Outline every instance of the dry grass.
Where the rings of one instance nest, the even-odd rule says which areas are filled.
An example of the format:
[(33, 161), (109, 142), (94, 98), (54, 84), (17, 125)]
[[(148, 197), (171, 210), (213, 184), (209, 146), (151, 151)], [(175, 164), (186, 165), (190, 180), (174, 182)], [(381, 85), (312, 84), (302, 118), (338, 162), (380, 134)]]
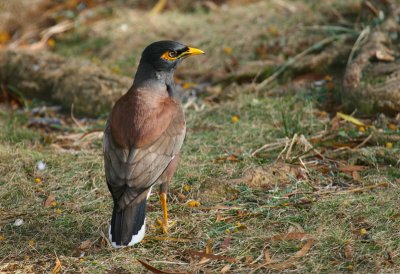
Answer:
[[(311, 250), (286, 271), (300, 273), (314, 273), (346, 271), (351, 268), (358, 273), (377, 271), (395, 273), (399, 263), (399, 189), (395, 179), (399, 176), (397, 167), (386, 166), (381, 161), (377, 169), (372, 162), (363, 162), (368, 168), (360, 173), (360, 181), (355, 181), (332, 166), (331, 172), (323, 172), (309, 164), (308, 174), (298, 161), (289, 166), (283, 162), (273, 163), (281, 149), (259, 157), (252, 157), (251, 152), (264, 144), (283, 137), (282, 120), (279, 110), (291, 108), (294, 101), (298, 106), (289, 114), (293, 117), (302, 110), (301, 127), (298, 132), (310, 136), (323, 129), (328, 119), (316, 117), (312, 101), (302, 101), (301, 97), (281, 99), (255, 99), (252, 95), (240, 94), (237, 101), (223, 103), (199, 113), (192, 110), (187, 112), (189, 131), (183, 152), (182, 161), (169, 195), (171, 220), (176, 222), (168, 235), (162, 235), (154, 220), (162, 216), (157, 195), (151, 195), (148, 217), (149, 228), (145, 241), (136, 247), (119, 250), (110, 249), (105, 238), (111, 210), (111, 201), (104, 181), (101, 150), (97, 141), (88, 149), (73, 152), (62, 152), (42, 144), (46, 134), (20, 128), (24, 116), (14, 114), (14, 120), (5, 111), (1, 119), (6, 123), (13, 121), (2, 137), (0, 176), (1, 196), (2, 242), (0, 252), (2, 271), (47, 272), (54, 267), (56, 255), (61, 260), (63, 272), (145, 273), (136, 259), (144, 259), (154, 266), (174, 272), (201, 271), (217, 272), (228, 265), (233, 273), (247, 273), (266, 261), (262, 252), (267, 250), (273, 260), (284, 261), (302, 247), (300, 241), (270, 241), (275, 235), (293, 232), (303, 232), (311, 234), (315, 240)], [(228, 259), (201, 261), (199, 257), (192, 258), (186, 251), (204, 251), (208, 244), (212, 253), (235, 259), (234, 264)], [(345, 190), (383, 183), (379, 188), (352, 193)], [(50, 193), (55, 195), (57, 204), (45, 208), (44, 203)], [(200, 200), (201, 208), (186, 207), (186, 200)], [(34, 167), (39, 160), (48, 164), (45, 170), (39, 171)], [(239, 122), (235, 124), (230, 120), (233, 114), (241, 115)], [(222, 160), (232, 154), (238, 155), (238, 161)], [(13, 224), (19, 217), (25, 223), (17, 228)], [(90, 246), (80, 250), (81, 243), (90, 239)], [(300, 153), (302, 148), (293, 148), (293, 154)], [(43, 183), (35, 183), (35, 178), (43, 178)], [(367, 235), (360, 234), (361, 229), (366, 229)], [(351, 255), (346, 254), (346, 249), (351, 248)], [(304, 161), (315, 159), (310, 155)], [(373, 148), (365, 148), (373, 154)], [(227, 243), (228, 233), (232, 239)]]
[[(60, 45), (55, 48), (56, 52), (69, 56), (84, 55), (96, 62), (100, 61), (110, 67), (116, 72), (125, 74), (130, 76), (134, 74), (142, 49), (151, 42), (164, 39), (168, 39), (180, 41), (202, 49), (206, 52), (206, 56), (182, 64), (180, 71), (187, 71), (187, 73), (178, 75), (187, 78), (194, 74), (197, 80), (201, 77), (215, 79), (233, 70), (245, 72), (249, 70), (254, 73), (270, 68), (272, 70), (290, 57), (327, 36), (331, 35), (330, 31), (312, 31), (304, 26), (330, 24), (329, 20), (339, 23), (344, 23), (334, 16), (343, 9), (356, 12), (360, 4), (359, 0), (346, 1), (340, 0), (304, 3), (303, 1), (278, 1), (268, 0), (245, 5), (224, 6), (214, 11), (198, 11), (194, 13), (182, 13), (178, 11), (172, 11), (152, 16), (145, 11), (140, 11), (129, 9), (116, 9), (113, 16), (79, 28), (74, 34), (60, 35)], [(270, 56), (275, 56), (271, 61)]]
[[(171, 272), (218, 273), (248, 273), (258, 268), (257, 273), (334, 273), (343, 272), (368, 273), (400, 273), (400, 213), (398, 120), (391, 120), (398, 128), (390, 129), (386, 120), (365, 120), (379, 130), (368, 128), (363, 131), (351, 124), (330, 118), (328, 114), (320, 110), (321, 98), (328, 95), (326, 87), (308, 89), (298, 94), (275, 98), (255, 96), (247, 85), (232, 85), (216, 95), (220, 103), (207, 104), (203, 111), (186, 110), (188, 133), (183, 149), (181, 163), (171, 187), (169, 198), (170, 219), (176, 222), (165, 236), (155, 224), (161, 213), (157, 194), (150, 197), (147, 222), (149, 226), (145, 240), (136, 247), (117, 250), (111, 249), (106, 238), (111, 211), (111, 199), (105, 184), (100, 139), (93, 138), (71, 145), (67, 138), (56, 138), (83, 132), (70, 122), (62, 131), (33, 130), (26, 127), (30, 113), (0, 108), (0, 258), (0, 273), (49, 273), (54, 267), (58, 256), (64, 273), (148, 273), (136, 259), (145, 260), (155, 267)], [(150, 41), (162, 38), (177, 39), (205, 49), (208, 60), (191, 60), (179, 71), (186, 75), (186, 69), (195, 74), (211, 71), (217, 73), (225, 70), (227, 57), (223, 47), (232, 47), (234, 56), (241, 64), (255, 62), (260, 58), (254, 50), (265, 41), (281, 41), (286, 51), (278, 62), (309, 46), (297, 38), (302, 35), (295, 26), (301, 23), (317, 22), (324, 16), (314, 11), (321, 7), (328, 8), (346, 5), (348, 1), (327, 1), (321, 4), (316, 1), (288, 2), (297, 12), (281, 5), (288, 1), (268, 1), (208, 13), (180, 14), (173, 11), (148, 19), (145, 14), (129, 10), (116, 12), (118, 16), (97, 22), (86, 31), (79, 29), (70, 36), (58, 37), (56, 51), (66, 55), (75, 55), (106, 60), (107, 64), (124, 74), (132, 74), (141, 48)], [(311, 241), (279, 240), (278, 235), (304, 235), (299, 233), (304, 233), (313, 240), (309, 250), (295, 254)], [(279, 143), (274, 149), (265, 149), (252, 156), (258, 148), (271, 143)], [(104, 119), (90, 123), (87, 129), (102, 128)], [(189, 200), (200, 200), (201, 207), (187, 207)], [(355, 173), (343, 170), (355, 165), (363, 167)], [(40, 172), (36, 167), (38, 161), (46, 162), (46, 168)], [(56, 201), (46, 208), (45, 203), (51, 193)], [(18, 218), (24, 220), (21, 226), (13, 225)], [(275, 32), (270, 26), (276, 26), (280, 35), (274, 38)], [(354, 147), (363, 144), (358, 149), (344, 149), (339, 146)], [(209, 255), (193, 256), (194, 252), (205, 252)], [(85, 41), (78, 41), (82, 34), (89, 35)], [(389, 139), (393, 148), (384, 148)], [(128, 32), (123, 31), (122, 24), (127, 24)], [(294, 136), (299, 136), (298, 142), (292, 142)], [(239, 122), (231, 121), (235, 114)], [(370, 134), (374, 135), (364, 143)]]

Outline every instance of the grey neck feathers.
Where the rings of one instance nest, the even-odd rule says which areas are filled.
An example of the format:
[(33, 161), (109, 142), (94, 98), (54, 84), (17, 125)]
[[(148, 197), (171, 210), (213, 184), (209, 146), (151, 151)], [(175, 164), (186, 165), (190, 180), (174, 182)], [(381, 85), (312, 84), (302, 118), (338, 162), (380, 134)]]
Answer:
[(145, 63), (140, 63), (136, 73), (133, 85), (133, 90), (140, 89), (144, 89), (149, 90), (156, 91), (165, 92), (165, 89), (171, 97), (176, 97), (175, 85), (173, 77), (175, 69), (168, 72), (164, 71), (157, 71), (154, 67), (149, 64)]

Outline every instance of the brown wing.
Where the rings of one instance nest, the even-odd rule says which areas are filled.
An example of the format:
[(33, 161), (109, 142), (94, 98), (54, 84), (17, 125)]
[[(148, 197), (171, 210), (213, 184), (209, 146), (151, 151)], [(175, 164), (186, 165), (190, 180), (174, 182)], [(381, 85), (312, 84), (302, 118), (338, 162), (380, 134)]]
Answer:
[[(149, 188), (156, 183), (160, 176), (174, 157), (178, 154), (184, 140), (186, 128), (182, 110), (179, 108), (170, 119), (170, 121), (165, 121), (168, 119), (156, 119), (160, 115), (155, 115), (154, 121), (147, 121), (147, 123), (153, 123), (156, 127), (160, 120), (163, 124), (158, 126), (167, 128), (157, 136), (153, 137), (154, 141), (130, 140), (130, 146), (123, 146), (115, 140), (110, 121), (113, 121), (113, 116), (108, 120), (104, 134), (103, 145), (106, 177), (109, 188), (115, 202), (119, 204), (120, 208), (124, 208), (128, 204), (132, 202), (141, 195), (146, 194)], [(137, 142), (147, 144), (138, 147)]]

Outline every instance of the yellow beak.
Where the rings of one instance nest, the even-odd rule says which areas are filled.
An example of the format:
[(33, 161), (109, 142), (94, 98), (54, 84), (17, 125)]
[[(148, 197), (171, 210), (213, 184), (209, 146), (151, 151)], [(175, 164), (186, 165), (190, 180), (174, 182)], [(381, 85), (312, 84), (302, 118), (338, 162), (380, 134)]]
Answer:
[(204, 54), (204, 51), (201, 50), (196, 48), (188, 47), (188, 50), (182, 53), (179, 57), (187, 57), (191, 56), (196, 55)]

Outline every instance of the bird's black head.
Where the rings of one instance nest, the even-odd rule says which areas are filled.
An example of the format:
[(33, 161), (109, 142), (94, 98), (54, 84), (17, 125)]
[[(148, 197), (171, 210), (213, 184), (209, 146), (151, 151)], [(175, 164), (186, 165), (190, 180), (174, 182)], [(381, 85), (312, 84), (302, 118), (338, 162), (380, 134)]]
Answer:
[(186, 46), (178, 42), (165, 40), (166, 41), (161, 41), (155, 42), (147, 46), (143, 51), (140, 63), (146, 63), (150, 65), (157, 71), (173, 71), (180, 62), (187, 57), (205, 53), (198, 49)]

